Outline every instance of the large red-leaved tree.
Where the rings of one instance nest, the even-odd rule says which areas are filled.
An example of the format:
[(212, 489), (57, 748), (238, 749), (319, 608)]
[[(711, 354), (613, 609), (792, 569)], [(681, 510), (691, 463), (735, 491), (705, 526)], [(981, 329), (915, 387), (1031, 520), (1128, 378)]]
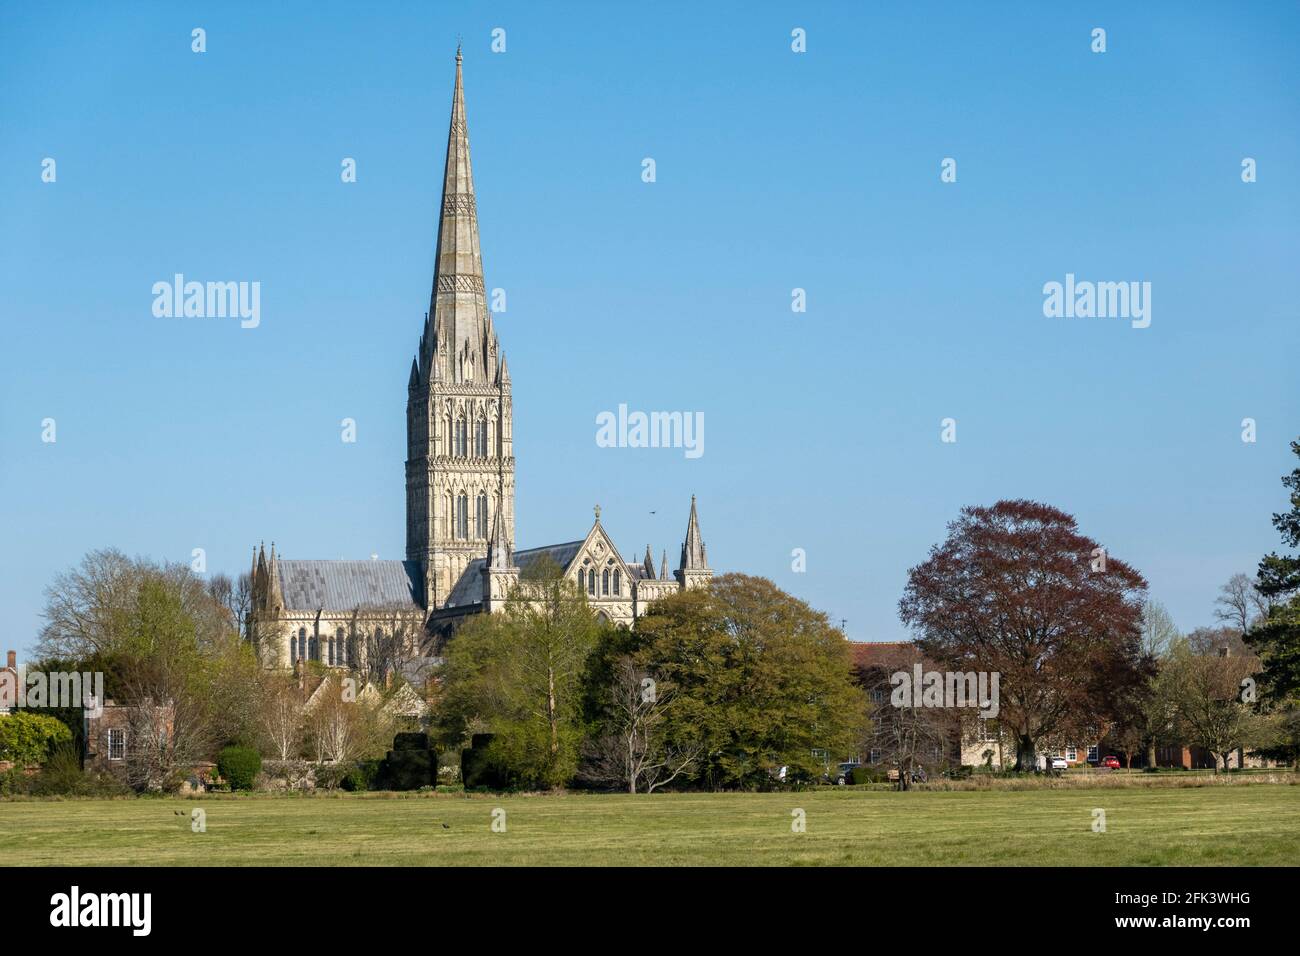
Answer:
[(967, 507), (949, 526), (947, 540), (933, 547), (926, 561), (911, 569), (899, 612), (903, 622), (919, 632), (919, 644), (926, 655), (961, 671), (982, 671), (1000, 674), (999, 724), (1015, 738), (1018, 771), (1034, 768), (1036, 743), (1086, 742), (1101, 737), (1124, 697), (1145, 672), (1141, 646), (1142, 605), (1146, 580), (1130, 566), (1104, 552), (1098, 543), (1080, 533), (1073, 517), (1049, 505), (1016, 499), (985, 507)]

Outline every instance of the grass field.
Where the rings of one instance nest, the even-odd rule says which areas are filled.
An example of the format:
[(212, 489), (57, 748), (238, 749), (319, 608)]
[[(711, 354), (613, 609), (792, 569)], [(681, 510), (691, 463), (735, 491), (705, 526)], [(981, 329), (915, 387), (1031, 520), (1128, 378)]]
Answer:
[[(1300, 786), (1262, 785), (1176, 789), (1046, 790), (1034, 792), (889, 792), (836, 789), (775, 794), (551, 795), (496, 796), (451, 794), (287, 796), (249, 795), (202, 798), (0, 802), (0, 862), (11, 865), (953, 865), (1294, 865), (1300, 862)], [(206, 811), (206, 833), (191, 832), (191, 810)], [(1106, 810), (1106, 833), (1093, 833), (1093, 808)], [(491, 831), (495, 809), (505, 810), (506, 833)], [(806, 833), (791, 832), (796, 808), (806, 814)]]

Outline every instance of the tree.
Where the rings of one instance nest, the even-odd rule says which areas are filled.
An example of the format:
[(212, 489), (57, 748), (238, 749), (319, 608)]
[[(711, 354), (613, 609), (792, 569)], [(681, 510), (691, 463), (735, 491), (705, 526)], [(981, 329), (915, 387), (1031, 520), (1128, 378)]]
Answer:
[(629, 637), (636, 663), (673, 688), (674, 698), (664, 718), (664, 744), (681, 752), (698, 745), (703, 751), (690, 776), (707, 787), (768, 786), (783, 765), (789, 776), (811, 778), (825, 771), (826, 755), (858, 753), (866, 727), (866, 695), (852, 682), (848, 642), (825, 616), (763, 578), (728, 573), (713, 579), (708, 587), (677, 592), (653, 603)]
[[(1266, 615), (1247, 632), (1246, 639), (1263, 660), (1261, 687), (1276, 703), (1290, 707), (1299, 706), (1300, 688), (1300, 555), (1280, 555), (1272, 553), (1260, 560), (1255, 588), (1270, 605)], [(1288, 548), (1300, 548), (1300, 466), (1282, 478), (1282, 484), (1290, 490), (1290, 510), (1272, 515), (1272, 522)], [(1300, 458), (1300, 439), (1290, 445), (1293, 453)]]
[(1209, 656), (1224, 654), (1240, 657), (1249, 653), (1249, 647), (1243, 639), (1242, 633), (1233, 625), (1223, 627), (1199, 627), (1188, 633), (1184, 639), (1190, 652), (1196, 655)]
[(447, 648), (439, 721), (443, 742), (451, 747), (460, 744), (475, 725), (488, 727), (494, 735), (488, 756), (511, 779), (524, 786), (559, 787), (570, 781), (576, 772), (585, 730), (582, 721), (582, 678), (602, 628), (574, 585), (561, 577), (557, 566), (517, 587), (507, 599), (502, 613), (476, 616), (461, 627)]
[(346, 648), (348, 665), (364, 674), (370, 682), (385, 683), (409, 661), (432, 652), (432, 636), (426, 632), (421, 614), (413, 614), (411, 606), (396, 604), (369, 604), (360, 606), (353, 610)]
[(920, 631), (920, 646), (928, 657), (962, 670), (1000, 674), (1000, 724), (1016, 737), (1018, 770), (1034, 769), (1038, 741), (1093, 738), (1118, 713), (1121, 699), (1142, 679), (1141, 626), (1146, 582), (1134, 568), (1107, 554), (1095, 541), (1079, 533), (1075, 518), (1053, 507), (1030, 501), (1001, 501), (990, 507), (966, 507), (949, 527), (946, 541), (932, 548), (926, 561), (910, 570), (899, 614), (904, 623)]
[(1168, 665), (1171, 694), (1177, 708), (1177, 713), (1192, 741), (1211, 753), (1216, 758), (1216, 769), (1228, 769), (1229, 754), (1234, 750), (1250, 748), (1264, 742), (1266, 724), (1243, 693), (1243, 682), (1252, 677), (1257, 665), (1253, 659), (1230, 655), (1196, 653), (1190, 643), (1183, 643), (1176, 648)]
[(1165, 657), (1179, 636), (1178, 630), (1166, 608), (1159, 602), (1149, 599), (1143, 603), (1142, 614), (1142, 652), (1153, 659)]
[(238, 574), (234, 581), (226, 574), (215, 574), (208, 580), (208, 593), (228, 612), (232, 628), (246, 640), (250, 640), (252, 600), (252, 581), (249, 572)]
[(678, 747), (669, 741), (665, 732), (669, 709), (677, 693), (670, 684), (655, 679), (649, 670), (638, 665), (631, 655), (623, 654), (614, 661), (605, 686), (607, 693), (596, 734), (587, 744), (584, 776), (593, 782), (621, 784), (631, 795), (641, 790), (648, 793), (667, 785), (688, 771), (697, 761), (702, 751), (700, 741), (688, 741)]
[(1256, 619), (1267, 615), (1270, 601), (1256, 587), (1246, 574), (1238, 573), (1233, 575), (1221, 586), (1219, 595), (1216, 599), (1215, 618), (1230, 626), (1240, 633), (1245, 634)]
[(323, 685), (314, 697), (307, 716), (308, 738), (314, 752), (317, 763), (345, 763), (370, 754), (392, 740), (393, 722), (383, 711), (382, 705), (373, 705), (361, 700), (352, 700), (345, 692), (345, 678), (336, 673), (325, 676)]
[(127, 777), (133, 788), (153, 791), (175, 784), (193, 764), (210, 758), (222, 743), (247, 740), (253, 733), (253, 705), (249, 691), (259, 671), (251, 650), (232, 627), (230, 615), (186, 565), (156, 563), (110, 550), (89, 553), (78, 567), (59, 575), (47, 591), (46, 617), (37, 648), (41, 655), (91, 665), (89, 669), (104, 671), (106, 694), (128, 707)]
[(305, 695), (296, 677), (286, 672), (275, 670), (264, 673), (259, 687), (257, 724), (263, 751), (282, 762), (300, 757), (304, 735), (303, 706), (305, 702)]

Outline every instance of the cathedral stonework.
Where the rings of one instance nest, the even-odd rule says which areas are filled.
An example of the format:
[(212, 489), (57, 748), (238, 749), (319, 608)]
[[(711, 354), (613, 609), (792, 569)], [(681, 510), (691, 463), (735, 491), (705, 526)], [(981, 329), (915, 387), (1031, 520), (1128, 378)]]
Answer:
[(411, 368), (407, 388), (406, 553), (405, 561), (295, 561), (256, 549), (253, 564), (253, 630), (263, 664), (285, 666), (311, 659), (329, 666), (363, 668), (382, 658), (433, 656), (466, 615), (498, 611), (511, 593), (527, 596), (532, 587), (521, 580), (533, 562), (546, 558), (579, 588), (595, 612), (609, 622), (631, 626), (651, 601), (674, 591), (705, 585), (711, 577), (693, 497), (679, 564), (670, 579), (665, 553), (657, 575), (648, 545), (643, 562), (627, 564), (600, 523), (600, 513), (583, 539), (516, 552), (511, 387), (507, 363), (495, 330), (485, 291), (462, 77), (462, 56), (458, 49), (430, 303)]

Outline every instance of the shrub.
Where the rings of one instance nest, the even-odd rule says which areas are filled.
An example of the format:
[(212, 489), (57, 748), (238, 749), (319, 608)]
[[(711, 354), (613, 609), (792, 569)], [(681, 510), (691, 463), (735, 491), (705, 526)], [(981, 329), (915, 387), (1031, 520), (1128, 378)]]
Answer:
[(887, 781), (887, 771), (880, 768), (868, 766), (859, 766), (852, 769), (851, 782), (855, 785), (874, 783), (882, 783)]
[(252, 789), (254, 781), (261, 770), (262, 763), (260, 754), (254, 749), (240, 746), (230, 746), (223, 749), (218, 756), (217, 769), (233, 790), (247, 790)]
[(342, 786), (346, 776), (353, 768), (345, 764), (324, 764), (316, 767), (315, 772), (315, 783), (318, 788), (332, 790)]
[(340, 781), (340, 785), (343, 790), (351, 792), (360, 792), (368, 789), (368, 783), (364, 771), (357, 766), (346, 771)]
[(79, 749), (70, 741), (57, 746), (40, 772), (27, 779), (24, 791), (34, 796), (65, 796), (104, 797), (128, 794), (132, 791), (122, 781), (107, 773), (95, 774), (82, 769)]
[(72, 743), (72, 731), (65, 724), (50, 716), (21, 711), (7, 715), (0, 723), (0, 760), (10, 761), (18, 768), (43, 764), (58, 746)]

